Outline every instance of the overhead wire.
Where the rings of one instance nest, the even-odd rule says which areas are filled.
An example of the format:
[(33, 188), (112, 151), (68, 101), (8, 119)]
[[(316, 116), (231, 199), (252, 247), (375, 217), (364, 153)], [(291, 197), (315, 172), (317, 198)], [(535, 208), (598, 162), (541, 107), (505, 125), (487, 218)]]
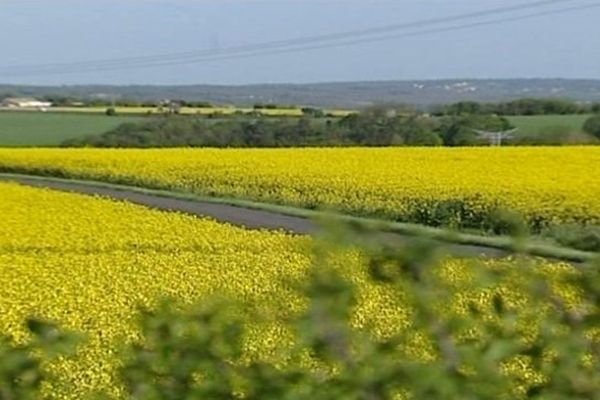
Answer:
[(445, 24), (449, 22), (507, 13), (552, 5), (574, 2), (578, 0), (546, 0), (514, 6), (498, 8), (441, 18), (435, 18), (407, 23), (383, 26), (366, 29), (277, 41), (259, 43), (214, 50), (172, 53), (150, 56), (67, 63), (61, 63), (0, 67), (0, 75), (21, 76), (47, 74), (62, 74), (158, 67), (188, 64), (280, 54), (337, 47), (344, 47), (393, 39), (421, 36), (430, 34), (454, 31), (557, 14), (600, 7), (600, 2), (564, 8), (547, 10), (521, 15), (517, 15), (452, 26), (406, 32), (390, 33), (416, 27)]
[(543, 0), (530, 3), (497, 8), (463, 14), (426, 19), (405, 23), (387, 25), (365, 29), (302, 37), (283, 40), (271, 41), (246, 45), (233, 46), (220, 49), (200, 50), (184, 52), (158, 54), (145, 56), (117, 58), (72, 62), (26, 65), (15, 65), (8, 67), (0, 67), (0, 71), (6, 68), (16, 68), (20, 69), (53, 67), (99, 65), (126, 62), (142, 62), (158, 60), (163, 60), (167, 58), (177, 58), (219, 54), (230, 52), (261, 50), (265, 48), (296, 45), (303, 45), (314, 42), (344, 39), (355, 36), (371, 35), (410, 28), (417, 28), (429, 25), (445, 23), (497, 14), (524, 10), (544, 6), (573, 2), (579, 0)]

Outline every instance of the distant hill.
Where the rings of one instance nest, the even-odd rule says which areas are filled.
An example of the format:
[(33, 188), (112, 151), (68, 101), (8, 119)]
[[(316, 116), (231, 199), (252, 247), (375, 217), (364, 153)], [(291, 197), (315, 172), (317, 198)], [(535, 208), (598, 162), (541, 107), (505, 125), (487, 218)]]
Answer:
[(53, 87), (39, 86), (0, 85), (0, 97), (13, 96), (37, 96), (54, 95), (71, 96), (79, 98), (114, 98), (151, 101), (166, 99), (179, 99), (189, 101), (206, 101), (220, 104), (251, 105), (257, 103), (268, 103), (306, 105), (326, 107), (358, 108), (378, 103), (405, 103), (423, 107), (465, 100), (484, 101), (501, 101), (527, 97), (549, 97), (566, 98), (584, 102), (593, 101), (600, 101), (600, 80), (534, 79), (511, 79), (507, 80), (443, 80), (352, 82), (302, 84), (265, 84), (232, 86), (214, 85), (162, 86), (143, 85), (127, 86), (93, 85), (82, 85)]

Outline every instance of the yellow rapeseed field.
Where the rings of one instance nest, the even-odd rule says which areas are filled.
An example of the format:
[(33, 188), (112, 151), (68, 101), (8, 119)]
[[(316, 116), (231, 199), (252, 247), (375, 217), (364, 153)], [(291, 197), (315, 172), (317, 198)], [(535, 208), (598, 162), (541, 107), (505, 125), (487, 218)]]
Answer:
[[(199, 302), (215, 293), (229, 296), (259, 310), (264, 320), (252, 321), (245, 338), (246, 357), (276, 361), (292, 341), (288, 326), (283, 323), (284, 317), (301, 310), (306, 301), (293, 288), (308, 272), (311, 260), (312, 239), (276, 232), (252, 231), (180, 214), (155, 211), (125, 203), (4, 183), (0, 183), (0, 208), (2, 212), (0, 235), (0, 333), (12, 335), (16, 341), (26, 340), (23, 322), (26, 317), (35, 316), (56, 321), (63, 327), (86, 333), (87, 340), (75, 357), (54, 361), (45, 367), (57, 377), (44, 388), (51, 398), (80, 399), (101, 390), (111, 397), (120, 398), (123, 394), (116, 376), (121, 345), (137, 339), (139, 334), (135, 319), (138, 305), (151, 306), (167, 295), (185, 303)], [(410, 310), (402, 293), (369, 280), (361, 255), (356, 251), (348, 251), (334, 259), (335, 267), (359, 286), (358, 304), (353, 317), (353, 325), (370, 329), (373, 334), (385, 336), (409, 327)], [(460, 313), (469, 302), (490, 306), (493, 290), (477, 293), (460, 290), (461, 284), (468, 280), (467, 261), (447, 260), (444, 266), (444, 278), (457, 287), (456, 302), (445, 306)], [(510, 281), (495, 289), (502, 292), (507, 305), (528, 311), (527, 302)], [(507, 369), (523, 378), (525, 383), (539, 382), (541, 376), (524, 360), (517, 360)], [(517, 278), (521, 275), (512, 260), (485, 261), (490, 267), (513, 269)], [(543, 264), (551, 275), (573, 271), (572, 267), (562, 264)], [(426, 346), (415, 341), (415, 357), (430, 357)], [(523, 320), (523, 328), (531, 333), (531, 315)], [(31, 151), (35, 156), (61, 153)], [(65, 162), (77, 165), (74, 158), (66, 158)], [(189, 155), (187, 151), (177, 151), (172, 154)], [(100, 159), (93, 159), (95, 169)], [(530, 312), (540, 315), (537, 309)]]
[[(251, 107), (182, 107), (178, 112), (183, 115), (232, 115), (238, 113), (256, 113), (267, 116), (274, 117), (299, 117), (303, 115), (302, 109), (299, 108), (255, 109)], [(124, 115), (156, 114), (161, 116), (165, 111), (156, 107), (134, 106), (119, 106), (114, 108), (117, 114)], [(49, 112), (66, 113), (105, 114), (107, 107), (52, 107)], [(323, 111), (326, 113), (336, 117), (344, 117), (356, 111), (332, 109)]]
[[(246, 350), (250, 356), (270, 357), (290, 343), (285, 327), (275, 321), (299, 308), (304, 302), (289, 285), (306, 274), (310, 262), (310, 239), (274, 232), (251, 231), (179, 214), (153, 211), (134, 205), (89, 197), (0, 183), (0, 207), (2, 211), (2, 228), (0, 232), (0, 333), (13, 335), (16, 340), (25, 340), (24, 320), (28, 315), (56, 321), (63, 327), (87, 333), (87, 344), (75, 359), (58, 361), (49, 367), (59, 379), (47, 388), (54, 398), (83, 398), (96, 390), (106, 390), (114, 397), (121, 393), (113, 375), (119, 359), (115, 353), (121, 343), (137, 338), (135, 315), (138, 305), (151, 306), (165, 295), (187, 303), (197, 302), (213, 293), (229, 296), (246, 304), (259, 304), (262, 312), (272, 320), (253, 324)], [(366, 276), (356, 275), (355, 280), (363, 281), (370, 294), (359, 306), (355, 318), (357, 324), (369, 324), (380, 334), (406, 324), (405, 313), (400, 307), (389, 307), (398, 302), (391, 293), (367, 283)]]
[(459, 226), (482, 227), (489, 215), (499, 208), (516, 210), (527, 218), (532, 226), (571, 222), (599, 223), (600, 219), (600, 147), (520, 148), (507, 148), (373, 148), (323, 149), (160, 149), (144, 150), (106, 149), (0, 149), (0, 170), (40, 172), (185, 191), (209, 195), (236, 197), (312, 208), (320, 206), (334, 207), (345, 212), (427, 224), (453, 223)]

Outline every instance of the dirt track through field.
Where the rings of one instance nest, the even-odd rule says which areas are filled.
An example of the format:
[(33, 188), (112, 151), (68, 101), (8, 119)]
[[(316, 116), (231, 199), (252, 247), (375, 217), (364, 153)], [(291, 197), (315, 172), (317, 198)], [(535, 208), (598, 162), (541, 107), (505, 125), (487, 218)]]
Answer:
[[(283, 230), (290, 233), (303, 235), (317, 233), (319, 228), (316, 223), (308, 219), (266, 211), (246, 208), (230, 205), (172, 198), (141, 193), (124, 189), (120, 189), (96, 186), (92, 183), (88, 184), (79, 182), (62, 182), (15, 176), (0, 176), (0, 180), (11, 181), (30, 186), (90, 195), (102, 196), (118, 200), (122, 200), (155, 209), (166, 211), (176, 211), (201, 217), (209, 217), (219, 221), (251, 229)], [(451, 253), (462, 256), (474, 256), (499, 257), (507, 255), (505, 251), (489, 247), (458, 244), (445, 244)], [(393, 233), (384, 233), (385, 239), (393, 243), (401, 243), (410, 240), (409, 236)]]

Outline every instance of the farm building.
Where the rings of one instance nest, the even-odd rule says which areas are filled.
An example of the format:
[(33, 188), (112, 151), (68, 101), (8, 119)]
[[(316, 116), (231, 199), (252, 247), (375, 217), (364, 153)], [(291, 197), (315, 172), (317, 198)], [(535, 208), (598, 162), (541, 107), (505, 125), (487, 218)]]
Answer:
[(1, 107), (14, 108), (46, 108), (52, 106), (52, 102), (40, 101), (34, 98), (8, 98), (3, 100), (0, 104)]

